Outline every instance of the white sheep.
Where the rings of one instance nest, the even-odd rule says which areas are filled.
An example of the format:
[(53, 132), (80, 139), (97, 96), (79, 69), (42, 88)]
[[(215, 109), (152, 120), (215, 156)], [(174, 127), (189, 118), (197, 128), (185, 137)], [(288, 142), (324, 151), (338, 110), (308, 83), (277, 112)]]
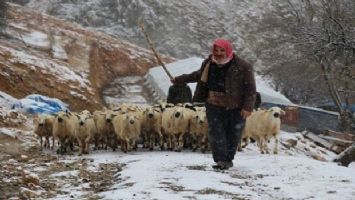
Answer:
[(272, 137), (275, 139), (274, 154), (278, 154), (278, 145), (281, 122), (280, 117), (286, 113), (279, 107), (273, 107), (267, 110), (262, 110), (254, 111), (246, 120), (245, 127), (242, 134), (244, 139), (245, 137), (248, 140), (250, 137), (256, 140), (259, 147), (261, 153), (269, 153), (267, 145), (267, 141)]
[(192, 144), (193, 151), (195, 151), (198, 147), (203, 153), (207, 150), (208, 146), (208, 125), (206, 113), (203, 109), (198, 110), (194, 112), (193, 111), (190, 118), (189, 125), (190, 133), (193, 139)]
[(95, 147), (94, 148), (95, 150), (102, 149), (103, 149), (106, 144), (106, 143), (104, 140), (104, 130), (102, 129), (105, 129), (105, 115), (104, 111), (98, 110), (93, 112), (93, 117), (97, 131), (96, 132), (92, 139), (94, 143)]
[(60, 145), (60, 146), (57, 152), (63, 154), (67, 152), (67, 147), (69, 146), (73, 151), (73, 138), (75, 137), (77, 129), (77, 117), (74, 116), (74, 114), (68, 111), (67, 112), (61, 111), (59, 111), (56, 115), (53, 126), (53, 136), (59, 141)]
[(158, 140), (159, 142), (159, 146), (163, 148), (163, 144), (162, 123), (162, 113), (160, 109), (159, 108), (151, 107), (147, 107), (143, 112), (142, 130), (143, 142), (143, 146), (145, 147), (149, 147), (150, 151), (154, 149), (155, 141)]
[(36, 116), (33, 120), (35, 127), (34, 132), (39, 138), (40, 139), (41, 149), (43, 148), (43, 136), (45, 139), (44, 147), (46, 148), (50, 148), (50, 144), (49, 139), (51, 137), (53, 138), (52, 143), (52, 148), (54, 147), (55, 141), (54, 143), (53, 130), (54, 116), (48, 115), (39, 115), (41, 116)]
[(78, 129), (75, 133), (75, 137), (77, 141), (80, 148), (80, 152), (79, 155), (86, 154), (90, 153), (90, 142), (91, 140), (95, 135), (97, 131), (95, 123), (93, 117), (90, 113), (89, 111), (85, 110), (80, 113), (76, 115), (78, 119), (78, 123), (77, 127)]
[(189, 112), (187, 108), (176, 106), (177, 107), (169, 108), (165, 109), (162, 116), (162, 126), (167, 136), (168, 136), (169, 148), (173, 148), (176, 151), (181, 151), (184, 145), (184, 134), (189, 131), (188, 130), (189, 122), (189, 118), (188, 114)]
[(136, 148), (136, 143), (139, 138), (141, 131), (141, 113), (137, 112), (128, 112), (128, 113), (116, 115), (113, 119), (113, 124), (114, 130), (118, 140), (121, 142), (121, 147), (122, 151), (126, 153), (127, 152), (132, 150), (132, 148)]
[(114, 117), (118, 114), (118, 112), (108, 109), (105, 108), (104, 111), (95, 111), (93, 115), (94, 117), (95, 124), (97, 129), (97, 132), (94, 137), (95, 146), (95, 150), (99, 148), (99, 143), (101, 143), (105, 145), (104, 147), (107, 151), (108, 146), (112, 148), (114, 152), (115, 151), (117, 147), (117, 143), (116, 136), (114, 130), (112, 121)]

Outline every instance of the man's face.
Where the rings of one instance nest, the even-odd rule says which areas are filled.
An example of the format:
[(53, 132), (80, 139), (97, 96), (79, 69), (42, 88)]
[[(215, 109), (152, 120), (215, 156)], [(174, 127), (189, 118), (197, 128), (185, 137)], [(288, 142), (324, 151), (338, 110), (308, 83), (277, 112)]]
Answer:
[(213, 55), (216, 61), (221, 61), (226, 58), (227, 58), (227, 54), (225, 49), (223, 48), (218, 46), (214, 46), (213, 51)]

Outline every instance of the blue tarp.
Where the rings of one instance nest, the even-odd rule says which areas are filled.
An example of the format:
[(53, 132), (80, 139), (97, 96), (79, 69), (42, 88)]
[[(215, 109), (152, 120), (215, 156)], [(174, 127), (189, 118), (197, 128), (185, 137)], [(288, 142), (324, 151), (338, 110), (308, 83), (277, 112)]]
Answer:
[(52, 114), (62, 110), (68, 110), (68, 105), (64, 103), (60, 100), (55, 98), (50, 98), (45, 96), (34, 94), (33, 95), (29, 95), (24, 98), (13, 104), (12, 108), (15, 109), (23, 111), (21, 112), (26, 112), (32, 114), (43, 113), (48, 114)]

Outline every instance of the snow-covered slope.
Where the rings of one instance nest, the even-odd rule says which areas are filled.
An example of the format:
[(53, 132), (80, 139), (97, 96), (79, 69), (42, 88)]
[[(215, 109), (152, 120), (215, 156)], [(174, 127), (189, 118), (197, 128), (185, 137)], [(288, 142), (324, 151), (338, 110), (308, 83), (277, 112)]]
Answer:
[(143, 35), (137, 25), (138, 19), (143, 19), (152, 38), (160, 52), (179, 58), (184, 58), (194, 56), (205, 56), (209, 53), (211, 41), (219, 37), (225, 37), (233, 41), (239, 53), (250, 60), (257, 61), (255, 52), (256, 48), (255, 43), (264, 39), (257, 34), (266, 30), (259, 30), (259, 20), (265, 15), (271, 14), (277, 8), (272, 1), (259, 0), (247, 1), (243, 0), (239, 1), (227, 0), (206, 0), (200, 1), (178, 0), (180, 1), (168, 0), (159, 1), (153, 0), (130, 0), (110, 1), (102, 0), (76, 1), (54, 0), (30, 0), (26, 6), (37, 9), (50, 15), (57, 16), (62, 19), (73, 21), (96, 30), (100, 30), (110, 34), (119, 36), (141, 46), (146, 46)]
[[(142, 75), (152, 66), (156, 65), (150, 51), (121, 39), (110, 36), (101, 32), (86, 29), (75, 23), (66, 22), (28, 8), (13, 4), (9, 4), (5, 36), (0, 36), (0, 90), (18, 98), (22, 98), (32, 93), (40, 94), (61, 99), (70, 105), (71, 110), (97, 109), (102, 106), (101, 90), (118, 76), (133, 75)], [(174, 59), (162, 56), (165, 61)]]

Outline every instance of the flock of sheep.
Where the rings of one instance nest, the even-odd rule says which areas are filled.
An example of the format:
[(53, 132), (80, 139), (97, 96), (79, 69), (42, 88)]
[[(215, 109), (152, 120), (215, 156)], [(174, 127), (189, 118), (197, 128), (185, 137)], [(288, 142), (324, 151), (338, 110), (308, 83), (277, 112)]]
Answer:
[[(124, 153), (137, 149), (137, 142), (140, 141), (144, 148), (148, 148), (152, 150), (156, 147), (160, 147), (161, 151), (166, 148), (170, 150), (180, 151), (184, 148), (190, 148), (195, 152), (198, 148), (203, 152), (209, 149), (208, 138), (208, 125), (206, 115), (205, 107), (193, 105), (189, 103), (175, 105), (164, 102), (160, 102), (152, 106), (142, 106), (131, 104), (122, 104), (113, 108), (96, 111), (92, 113), (86, 110), (78, 113), (66, 111), (61, 111), (53, 115), (39, 115), (34, 118), (35, 129), (34, 133), (40, 138), (41, 148), (54, 148), (56, 140), (58, 143), (57, 153), (64, 154), (69, 151), (73, 151), (75, 146), (79, 146), (79, 155), (90, 153), (90, 145), (94, 143), (94, 149), (106, 149), (110, 148), (115, 151), (119, 146)], [(262, 154), (263, 153), (268, 153), (267, 142), (271, 137), (275, 137), (275, 144), (274, 153), (277, 153), (277, 149), (278, 137), (280, 129), (280, 115), (285, 114), (279, 107), (274, 107), (267, 110), (262, 110), (254, 111), (251, 116), (247, 118), (246, 124), (242, 134), (243, 141), (246, 141), (243, 147), (247, 145), (249, 138), (256, 140)], [(52, 138), (52, 147), (50, 144), (50, 138)]]

